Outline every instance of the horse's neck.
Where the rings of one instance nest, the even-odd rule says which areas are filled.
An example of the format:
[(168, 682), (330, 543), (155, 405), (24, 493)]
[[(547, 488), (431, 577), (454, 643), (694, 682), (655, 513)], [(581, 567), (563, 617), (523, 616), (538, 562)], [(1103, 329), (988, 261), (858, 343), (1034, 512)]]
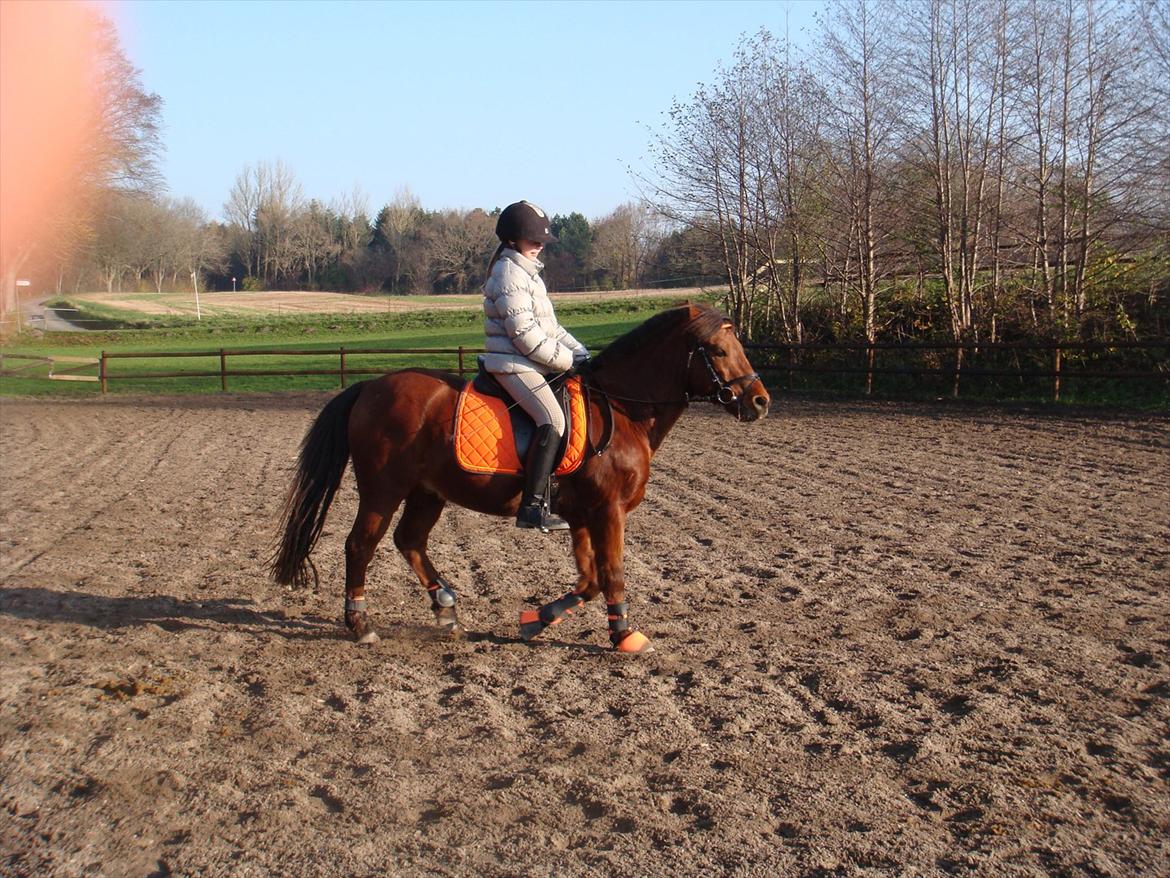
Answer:
[(678, 405), (670, 407), (659, 409), (652, 418), (642, 423), (646, 431), (647, 440), (652, 454), (656, 452), (685, 409), (685, 405)]
[(654, 347), (610, 365), (606, 368), (603, 390), (622, 402), (623, 412), (632, 425), (645, 435), (652, 454), (657, 450), (686, 408), (685, 369), (685, 353), (679, 350)]
[(685, 380), (686, 352), (675, 343), (654, 345), (606, 364), (604, 371), (598, 375), (604, 390), (617, 398), (642, 401), (664, 401), (672, 404), (686, 399)]

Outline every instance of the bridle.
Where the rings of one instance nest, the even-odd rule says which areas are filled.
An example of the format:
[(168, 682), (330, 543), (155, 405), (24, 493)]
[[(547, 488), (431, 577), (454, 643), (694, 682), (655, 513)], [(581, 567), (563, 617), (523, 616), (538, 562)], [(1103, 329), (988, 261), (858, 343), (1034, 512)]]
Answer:
[(724, 405), (729, 405), (739, 400), (742, 393), (737, 395), (735, 385), (741, 382), (746, 382), (750, 383), (760, 379), (759, 373), (754, 372), (725, 380), (721, 378), (715, 369), (705, 344), (700, 344), (690, 349), (687, 362), (687, 374), (689, 374), (692, 361), (696, 351), (700, 353), (716, 389), (714, 393), (702, 396), (693, 396), (689, 393), (686, 394), (686, 402), (714, 402)]
[(692, 402), (711, 402), (723, 405), (729, 405), (738, 401), (742, 395), (742, 391), (737, 393), (736, 386), (742, 382), (750, 383), (760, 379), (759, 373), (754, 372), (725, 380), (720, 377), (712, 362), (706, 344), (699, 343), (691, 347), (688, 353), (685, 374), (689, 374), (695, 354), (700, 354), (713, 383), (714, 392), (703, 395), (693, 395), (688, 391), (684, 393), (684, 398), (680, 400), (648, 400), (633, 398), (611, 393), (589, 381), (587, 376), (583, 376), (583, 384), (602, 395), (618, 401), (650, 405), (671, 405), (688, 404)]

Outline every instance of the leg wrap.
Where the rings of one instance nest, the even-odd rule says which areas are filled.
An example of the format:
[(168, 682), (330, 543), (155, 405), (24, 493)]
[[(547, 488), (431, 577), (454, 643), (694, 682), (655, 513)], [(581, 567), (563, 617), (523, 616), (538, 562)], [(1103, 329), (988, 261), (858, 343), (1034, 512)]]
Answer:
[(580, 595), (570, 592), (560, 598), (541, 607), (539, 614), (540, 621), (547, 625), (555, 624), (563, 617), (570, 614), (578, 607), (584, 603), (584, 598)]
[(363, 595), (363, 597), (352, 599), (347, 598), (345, 602), (345, 612), (362, 612), (366, 611), (366, 601)]
[(611, 642), (617, 645), (629, 634), (629, 625), (627, 616), (628, 605), (625, 601), (615, 604), (607, 604), (607, 615)]
[(426, 587), (431, 599), (432, 609), (437, 611), (440, 609), (454, 607), (457, 599), (456, 593), (452, 586), (440, 576)]

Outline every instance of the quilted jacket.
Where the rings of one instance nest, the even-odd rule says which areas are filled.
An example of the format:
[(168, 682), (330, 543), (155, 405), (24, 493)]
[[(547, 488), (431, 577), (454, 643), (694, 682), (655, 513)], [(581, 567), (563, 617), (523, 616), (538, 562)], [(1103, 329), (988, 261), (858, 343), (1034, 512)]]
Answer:
[(488, 372), (511, 373), (534, 371), (547, 375), (569, 369), (575, 362), (588, 357), (588, 351), (557, 320), (544, 283), (539, 273), (544, 263), (528, 258), (509, 248), (505, 248), (493, 266), (484, 288), (485, 331), (486, 336), (484, 364)]

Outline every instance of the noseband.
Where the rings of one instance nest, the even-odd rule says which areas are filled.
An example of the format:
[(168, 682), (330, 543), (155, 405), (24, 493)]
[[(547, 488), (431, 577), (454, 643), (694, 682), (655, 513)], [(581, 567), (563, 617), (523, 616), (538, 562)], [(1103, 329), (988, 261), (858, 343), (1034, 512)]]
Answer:
[(715, 369), (706, 346), (701, 344), (692, 347), (688, 355), (687, 366), (688, 375), (695, 352), (700, 353), (715, 387), (715, 393), (700, 396), (686, 393), (686, 402), (714, 402), (724, 405), (729, 405), (737, 401), (740, 397), (734, 386), (741, 382), (746, 382), (750, 383), (760, 379), (758, 373), (754, 372), (726, 380), (722, 379)]

